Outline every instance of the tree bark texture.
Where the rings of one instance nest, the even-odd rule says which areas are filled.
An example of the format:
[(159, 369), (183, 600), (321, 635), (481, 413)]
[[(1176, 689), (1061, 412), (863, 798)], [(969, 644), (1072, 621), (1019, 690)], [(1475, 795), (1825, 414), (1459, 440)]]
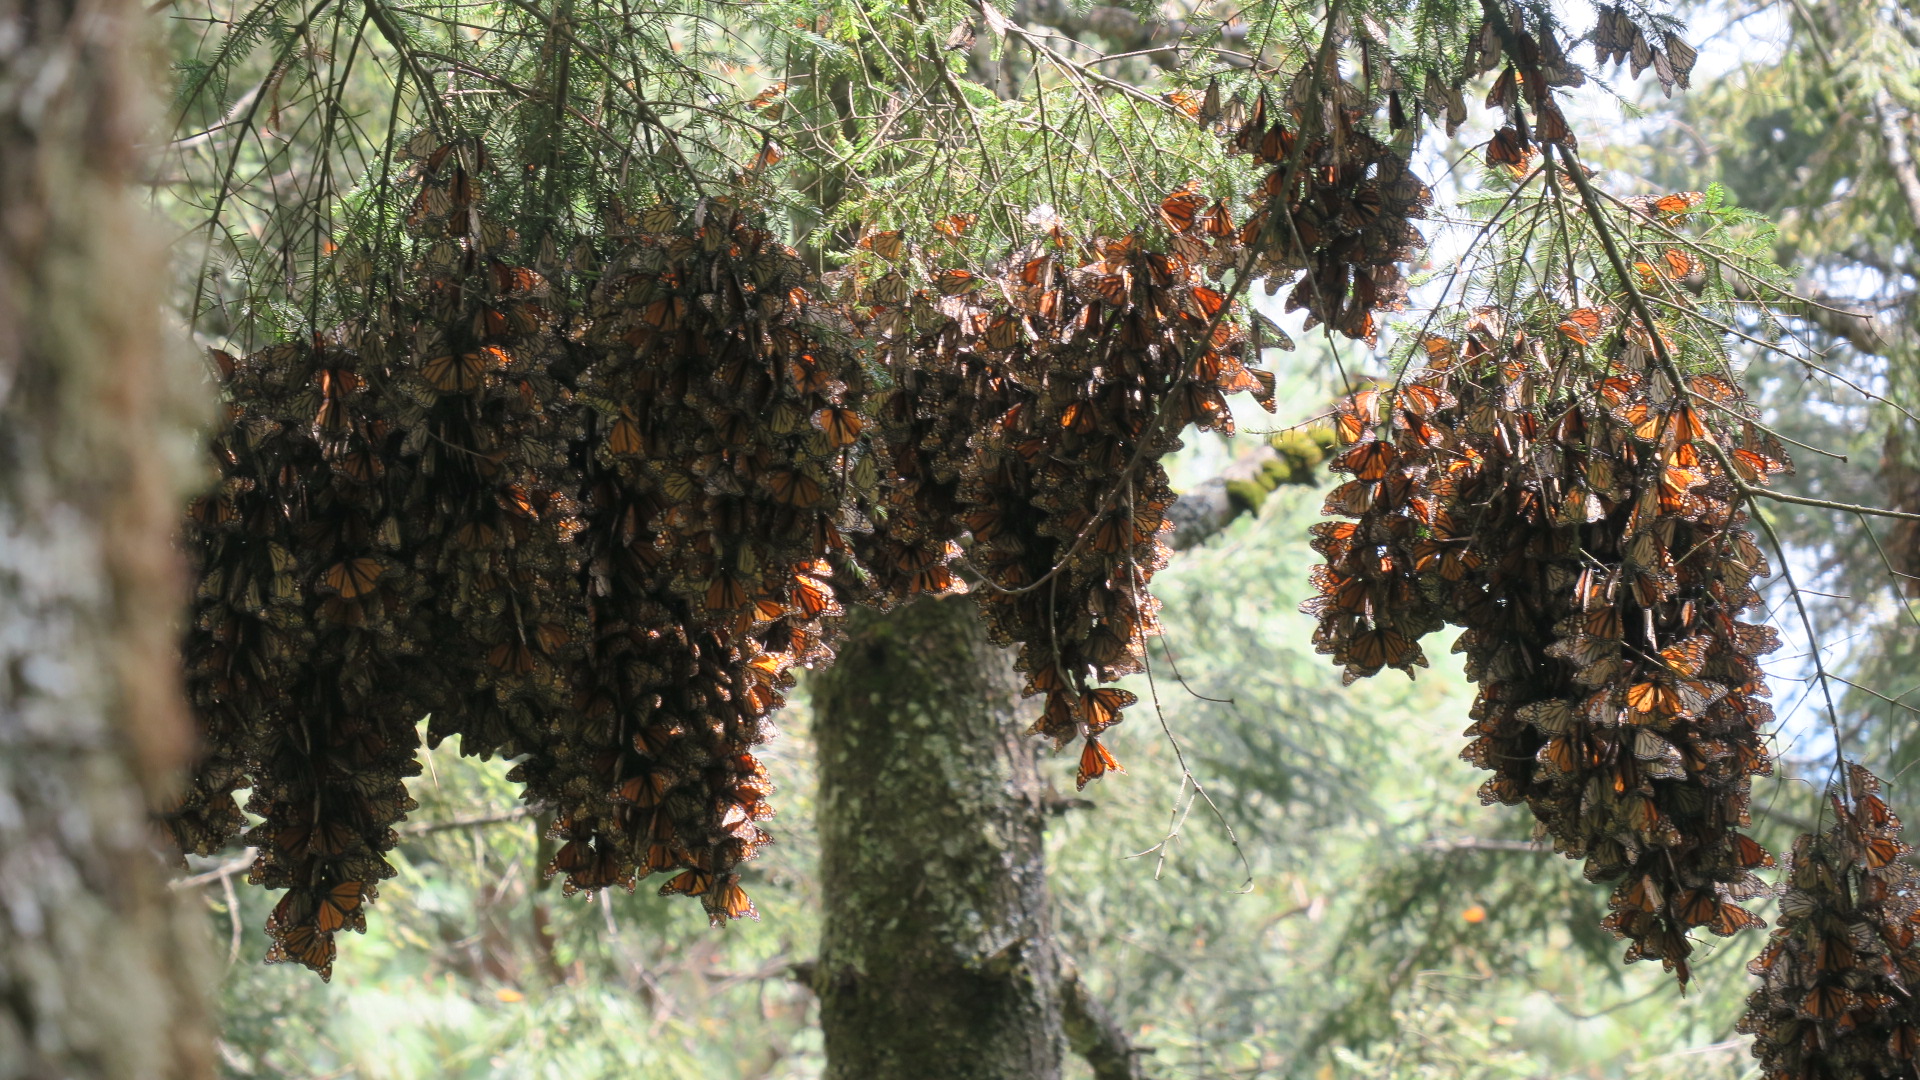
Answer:
[(187, 358), (161, 350), (160, 301), (166, 270), (152, 231), (130, 188), (145, 80), (137, 39), (141, 12), (130, 0), (0, 0), (0, 1079), (181, 1078), (212, 1075), (204, 1002), (203, 919), (174, 905), (147, 817), (189, 750), (190, 729), (178, 690), (175, 645), (183, 585), (171, 540), (179, 510), (178, 483), (193, 452), (187, 402), (205, 383)]
[(826, 890), (822, 953), (812, 979), (821, 1001), (829, 1080), (1049, 1080), (1059, 1076), (1062, 1047), (1058, 961), (1051, 938), (1042, 844), (1044, 796), (1009, 654), (988, 642), (973, 605), (960, 597), (913, 602), (887, 613), (854, 611), (835, 666), (816, 677), (813, 694), (820, 775), (819, 823)]

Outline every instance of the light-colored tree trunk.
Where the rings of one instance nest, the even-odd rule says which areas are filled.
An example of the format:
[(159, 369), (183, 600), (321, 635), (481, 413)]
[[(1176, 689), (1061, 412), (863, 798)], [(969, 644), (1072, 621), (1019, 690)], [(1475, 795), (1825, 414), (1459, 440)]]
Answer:
[(146, 80), (136, 43), (142, 12), (127, 0), (0, 0), (0, 1078), (181, 1078), (211, 1075), (199, 918), (174, 904), (148, 821), (189, 747), (189, 727), (178, 692), (175, 649), (182, 584), (173, 547), (179, 481), (192, 450), (181, 403), (201, 393), (201, 376), (161, 350), (159, 298), (166, 268), (129, 184)]

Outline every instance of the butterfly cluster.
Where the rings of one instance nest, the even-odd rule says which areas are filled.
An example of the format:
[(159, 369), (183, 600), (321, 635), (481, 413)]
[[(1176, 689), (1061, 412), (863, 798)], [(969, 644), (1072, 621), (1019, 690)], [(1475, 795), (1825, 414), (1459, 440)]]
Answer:
[[(1676, 85), (1684, 89), (1690, 87), (1690, 76), (1697, 60), (1697, 51), (1673, 34), (1644, 27), (1636, 22), (1624, 6), (1615, 4), (1601, 8), (1597, 25), (1590, 35), (1597, 62), (1604, 65), (1610, 62), (1628, 64), (1633, 78), (1637, 78), (1651, 66), (1668, 97)], [(1661, 43), (1658, 47), (1652, 43), (1656, 36)]]
[(1920, 883), (1905, 856), (1911, 849), (1900, 839), (1901, 823), (1880, 796), (1880, 781), (1860, 765), (1849, 763), (1828, 797), (1834, 820), (1825, 832), (1800, 835), (1788, 859), (1778, 925), (1763, 952), (1747, 966), (1762, 984), (1750, 996), (1738, 1030), (1755, 1036), (1752, 1050), (1768, 1079), (1890, 1080), (1920, 1076), (1920, 1009), (1916, 1009), (1912, 988), (1920, 979)]
[[(1251, 369), (1248, 341), (1208, 271), (1231, 265), (1237, 251), (1226, 208), (1191, 186), (1167, 195), (1159, 211), (1172, 250), (1156, 250), (1138, 234), (1083, 244), (1056, 228), (1010, 259), (993, 280), (936, 265), (924, 290), (894, 288), (898, 271), (887, 267), (861, 293), (896, 388), (882, 413), (893, 455), (883, 516), (874, 535), (891, 550), (880, 575), (907, 592), (946, 581), (945, 552), (964, 531), (971, 539), (966, 562), (981, 578), (973, 587), (993, 640), (1016, 647), (1029, 692), (1046, 702), (1032, 730), (1059, 745), (1084, 738), (1077, 781), (1083, 785), (1119, 766), (1099, 737), (1135, 699), (1129, 691), (1096, 685), (1144, 670), (1145, 638), (1158, 630), (1148, 582), (1168, 559), (1162, 535), (1173, 496), (1159, 459), (1176, 447), (1181, 429), (1233, 430), (1224, 395), (1248, 390), (1272, 403), (1271, 375)], [(885, 238), (866, 244), (884, 259), (894, 246)]]
[(335, 954), (334, 931), (363, 926), (360, 905), (393, 870), (383, 857), (397, 840), (390, 826), (414, 807), (403, 781), (417, 772), (415, 721), (424, 709), (406, 667), (421, 649), (424, 582), (411, 565), (397, 526), (415, 473), (399, 450), (403, 436), (376, 407), (388, 378), (379, 334), (282, 343), (245, 359), (217, 356), (230, 391), (251, 401), (212, 442), (223, 477), (218, 491), (195, 500), (187, 525), (199, 581), (185, 651), (189, 697), (201, 719), (206, 761), (167, 821), (182, 849), (208, 854), (233, 838), (245, 824), (233, 792), (251, 788), (246, 810), (260, 818), (245, 837), (259, 851), (249, 881), (287, 892), (269, 920), (273, 960), (296, 960), (325, 974)]
[(753, 914), (735, 868), (765, 843), (771, 784), (752, 750), (772, 733), (768, 715), (782, 704), (797, 666), (827, 661), (830, 628), (841, 613), (829, 559), (849, 550), (842, 527), (854, 512), (856, 459), (872, 451), (863, 438), (865, 376), (849, 349), (845, 318), (812, 297), (801, 260), (731, 200), (703, 200), (690, 215), (664, 203), (636, 215), (616, 212), (578, 330), (584, 360), (576, 387), (590, 414), (579, 466), (585, 524), (578, 539), (583, 566), (580, 598), (589, 626), (587, 642), (567, 680), (575, 699), (562, 754), (516, 766), (531, 796), (558, 806), (561, 847), (553, 864), (571, 890), (626, 885), (651, 872), (675, 872), (661, 891), (699, 897), (716, 921)]
[(1316, 525), (1314, 545), (1328, 559), (1314, 574), (1315, 645), (1355, 678), (1426, 665), (1418, 639), (1443, 624), (1459, 625), (1467, 675), (1479, 686), (1463, 758), (1496, 774), (1482, 787), (1483, 802), (1526, 803), (1558, 850), (1585, 861), (1590, 880), (1616, 882), (1605, 927), (1632, 942), (1627, 959), (1658, 959), (1685, 982), (1694, 927), (1726, 935), (1761, 923), (1740, 905), (1763, 890), (1753, 872), (1771, 857), (1746, 835), (1750, 778), (1772, 768), (1759, 732), (1772, 718), (1759, 658), (1779, 647), (1773, 630), (1738, 618), (1759, 602), (1751, 582), (1768, 571), (1740, 509), (1743, 499), (1709, 444), (1716, 442), (1748, 485), (1788, 467), (1779, 448), (1753, 425), (1741, 391), (1716, 374), (1695, 374), (1677, 388), (1646, 366), (1649, 340), (1629, 328), (1608, 338), (1615, 359), (1593, 372), (1574, 333), (1509, 324), (1499, 310), (1483, 307), (1464, 323), (1462, 338), (1429, 337), (1423, 362), (1392, 389), (1365, 390), (1342, 403), (1335, 426), (1346, 448), (1331, 466), (1353, 477), (1329, 495), (1325, 512), (1343, 519)]
[[(1373, 136), (1360, 123), (1365, 98), (1335, 73), (1328, 73), (1329, 90), (1300, 98), (1282, 118), (1262, 93), (1231, 140), (1230, 149), (1271, 167), (1249, 200), (1255, 208), (1236, 236), (1249, 253), (1251, 271), (1265, 277), (1270, 294), (1298, 278), (1287, 299), (1287, 310), (1306, 310), (1308, 328), (1323, 323), (1358, 341), (1376, 342), (1375, 312), (1400, 310), (1405, 307), (1406, 287), (1398, 264), (1411, 259), (1424, 242), (1409, 220), (1423, 218), (1431, 203), (1431, 191), (1412, 173), (1403, 154)], [(1227, 231), (1232, 228), (1223, 205), (1210, 211)], [(1295, 89), (1312, 86), (1303, 75)]]
[[(406, 812), (421, 715), (432, 743), (457, 736), (462, 753), (516, 758), (510, 776), (552, 821), (553, 873), (571, 894), (666, 877), (661, 891), (698, 897), (716, 922), (753, 914), (738, 867), (766, 843), (772, 784), (755, 754), (800, 667), (826, 663), (844, 606), (971, 590), (1045, 703), (1033, 730), (1061, 745), (1081, 738), (1080, 784), (1120, 768), (1100, 738), (1135, 697), (1105, 683), (1143, 669), (1172, 493), (1160, 461), (1187, 426), (1231, 432), (1226, 395), (1250, 391), (1271, 409), (1273, 389), (1231, 293), (1258, 260), (1225, 205), (1188, 184), (1127, 235), (1082, 242), (1053, 222), (988, 274), (951, 265), (971, 215), (935, 221), (930, 251), (870, 230), (851, 268), (823, 281), (772, 233), (742, 190), (633, 212), (615, 202), (563, 258), (550, 235), (527, 239), (497, 223), (484, 140), (420, 133), (399, 151), (407, 263), (382, 275), (367, 258), (343, 256), (346, 314), (335, 329), (220, 362), (231, 418), (212, 444), (221, 483), (191, 506), (186, 537), (200, 585), (185, 655), (205, 748), (197, 776), (167, 819), (182, 850), (209, 854), (247, 827), (233, 792), (250, 787), (255, 883), (287, 891), (270, 919), (271, 956), (329, 973), (339, 930), (360, 930)], [(1301, 224), (1360, 200), (1390, 163), (1374, 151), (1311, 150), (1317, 181), (1293, 187)], [(1339, 286), (1343, 325), (1398, 301), (1379, 264)], [(1343, 266), (1381, 256), (1363, 223), (1321, 227), (1312, 249)]]

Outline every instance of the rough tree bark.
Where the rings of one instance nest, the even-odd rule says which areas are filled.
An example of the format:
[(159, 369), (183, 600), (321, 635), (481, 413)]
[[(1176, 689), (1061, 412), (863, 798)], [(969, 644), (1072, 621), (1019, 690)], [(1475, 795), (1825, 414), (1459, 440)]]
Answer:
[(164, 264), (130, 189), (144, 72), (135, 45), (141, 12), (130, 0), (0, 0), (0, 1078), (180, 1078), (212, 1075), (200, 967), (201, 920), (175, 907), (150, 837), (147, 812), (187, 751), (188, 727), (176, 685), (175, 634), (182, 587), (171, 544), (181, 463), (189, 459), (177, 389), (203, 381), (192, 371), (166, 371), (159, 324)]
[(813, 683), (821, 796), (818, 810), (826, 893), (822, 953), (812, 978), (820, 998), (830, 1080), (1051, 1080), (1059, 1075), (1061, 1057), (1059, 975), (1047, 910), (1042, 841), (1045, 791), (1018, 718), (1020, 683), (1005, 652), (988, 642), (971, 602), (953, 598), (911, 603), (887, 614), (854, 611), (836, 663)]

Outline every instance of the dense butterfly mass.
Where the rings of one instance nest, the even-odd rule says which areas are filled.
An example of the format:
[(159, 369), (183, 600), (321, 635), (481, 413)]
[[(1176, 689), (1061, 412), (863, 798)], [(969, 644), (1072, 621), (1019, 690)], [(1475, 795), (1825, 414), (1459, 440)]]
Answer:
[[(1252, 267), (1401, 256), (1365, 239), (1378, 214), (1312, 232), (1306, 247), (1232, 222), (1229, 207), (1191, 185), (1166, 196), (1155, 220), (1120, 238), (1077, 239), (1052, 222), (989, 273), (949, 265), (973, 219), (934, 221), (926, 248), (893, 231), (867, 232), (848, 268), (818, 279), (740, 194), (605, 212), (600, 230), (561, 254), (551, 238), (520, 238), (483, 213), (490, 163), (483, 141), (418, 134), (400, 152), (411, 263), (385, 280), (363, 259), (344, 260), (360, 312), (332, 330), (220, 363), (231, 420), (212, 445), (222, 484), (192, 505), (186, 534), (201, 583), (186, 658), (206, 751), (190, 788), (166, 819), (183, 851), (211, 853), (246, 828), (234, 791), (251, 788), (253, 883), (288, 890), (270, 920), (271, 958), (329, 973), (340, 929), (361, 930), (417, 772), (415, 719), (427, 715), (430, 741), (459, 736), (462, 753), (509, 756), (529, 802), (552, 815), (553, 873), (574, 893), (666, 876), (661, 892), (698, 896), (716, 922), (754, 914), (736, 868), (766, 843), (772, 785), (755, 754), (799, 667), (825, 663), (843, 606), (970, 590), (1044, 702), (1033, 730), (1061, 746), (1081, 738), (1079, 784), (1120, 768), (1100, 738), (1135, 697), (1103, 683), (1142, 670), (1172, 494), (1160, 462), (1186, 426), (1232, 431), (1225, 395), (1248, 391), (1272, 408), (1273, 376), (1258, 370), (1235, 289)], [(1285, 176), (1312, 169), (1315, 182), (1269, 182), (1253, 215), (1336, 215), (1392, 157), (1342, 110), (1339, 135), (1295, 149), (1280, 133), (1251, 149)], [(1401, 293), (1372, 287), (1391, 267), (1339, 279), (1327, 315), (1354, 336)], [(1425, 205), (1420, 198), (1391, 203), (1396, 222)]]
[[(1100, 737), (1135, 699), (1109, 682), (1144, 668), (1173, 494), (1160, 463), (1186, 427), (1232, 432), (1225, 396), (1248, 391), (1271, 410), (1274, 377), (1254, 366), (1265, 341), (1291, 344), (1238, 298), (1255, 278), (1346, 338), (1375, 342), (1375, 314), (1400, 309), (1431, 193), (1406, 165), (1410, 107), (1454, 128), (1464, 116), (1461, 79), (1495, 67), (1503, 45), (1489, 23), (1466, 70), (1408, 99), (1371, 28), (1352, 26), (1368, 65), (1358, 87), (1329, 59), (1251, 102), (1174, 102), (1266, 171), (1238, 198), (1185, 185), (1122, 236), (1077, 237), (1037, 210), (1026, 242), (987, 264), (965, 261), (974, 215), (954, 213), (919, 230), (865, 228), (846, 267), (818, 277), (774, 233), (745, 189), (780, 156), (769, 142), (741, 186), (687, 205), (605, 206), (594, 228), (567, 243), (508, 229), (484, 139), (418, 133), (397, 152), (405, 265), (343, 251), (341, 323), (241, 358), (217, 354), (230, 421), (211, 443), (220, 485), (191, 506), (185, 536), (199, 583), (185, 657), (204, 746), (200, 769), (166, 820), (182, 850), (206, 855), (244, 833), (258, 854), (251, 881), (287, 892), (270, 918), (271, 957), (329, 973), (340, 929), (362, 930), (417, 772), (415, 720), (469, 754), (517, 758), (511, 774), (549, 821), (566, 890), (591, 892), (662, 874), (662, 892), (698, 897), (715, 922), (753, 914), (738, 867), (766, 843), (772, 784), (755, 754), (799, 668), (828, 662), (844, 606), (970, 591), (1041, 701), (1032, 730), (1062, 747), (1078, 739), (1080, 785), (1121, 767)], [(1485, 687), (1477, 751), (1499, 799), (1530, 802), (1567, 850), (1623, 884), (1615, 927), (1684, 972), (1686, 927), (1733, 924), (1757, 861), (1739, 836), (1748, 774), (1765, 767), (1753, 657), (1772, 646), (1764, 632), (1732, 622), (1761, 563), (1688, 423), (1660, 426), (1676, 409), (1644, 373), (1550, 385), (1540, 342), (1483, 325), (1417, 380), (1345, 413), (1348, 483), (1332, 504), (1361, 522), (1323, 527), (1322, 644), (1355, 675), (1423, 662), (1416, 639), (1447, 621), (1475, 627), (1468, 656)], [(1384, 99), (1392, 146), (1367, 130)], [(1561, 638), (1548, 657), (1518, 643)], [(1569, 510), (1575, 477), (1591, 501)], [(1562, 335), (1584, 340), (1577, 311)]]
[[(1188, 255), (1149, 249), (1135, 236), (1083, 246), (1055, 228), (1010, 262), (1011, 272), (991, 291), (963, 270), (935, 269), (931, 288), (896, 296), (889, 268), (863, 288), (896, 389), (882, 415), (894, 438), (888, 514), (874, 536), (890, 550), (878, 566), (891, 596), (947, 583), (945, 555), (963, 527), (972, 540), (968, 561), (982, 579), (974, 587), (994, 641), (1016, 646), (1029, 694), (1045, 694), (1045, 706), (1033, 730), (1061, 745), (1084, 736), (1079, 784), (1119, 767), (1098, 737), (1135, 695), (1094, 685), (1143, 670), (1145, 638), (1157, 628), (1148, 581), (1167, 561), (1162, 534), (1173, 495), (1159, 461), (1190, 422), (1204, 430), (1232, 430), (1224, 394), (1253, 390), (1271, 403), (1271, 376), (1246, 367), (1247, 345), (1225, 297)], [(1200, 216), (1186, 211), (1199, 197), (1184, 189), (1165, 199), (1161, 213), (1178, 246), (1218, 266), (1227, 238), (1208, 240)]]
[(1337, 412), (1338, 435), (1348, 445), (1331, 466), (1353, 478), (1330, 494), (1324, 511), (1340, 518), (1317, 525), (1314, 545), (1328, 560), (1315, 571), (1316, 646), (1355, 678), (1426, 665), (1419, 638), (1446, 623), (1465, 628), (1456, 646), (1478, 691), (1463, 758), (1495, 774), (1482, 788), (1483, 801), (1528, 805), (1558, 850), (1585, 861), (1589, 879), (1616, 882), (1606, 928), (1632, 941), (1627, 959), (1658, 959), (1684, 982), (1696, 926), (1724, 935), (1762, 924), (1739, 904), (1764, 890), (1753, 872), (1772, 858), (1746, 835), (1750, 778), (1772, 768), (1759, 731), (1773, 719), (1759, 658), (1779, 647), (1774, 631), (1738, 618), (1759, 602), (1751, 582), (1768, 572), (1741, 510), (1743, 499), (1707, 446), (1711, 439), (1727, 450), (1744, 483), (1759, 484), (1788, 466), (1778, 446), (1754, 426), (1742, 392), (1718, 375), (1696, 374), (1676, 389), (1649, 361), (1649, 340), (1629, 328), (1606, 339), (1613, 359), (1597, 373), (1579, 355), (1600, 333), (1573, 318), (1547, 334), (1483, 307), (1466, 321), (1459, 341), (1433, 335), (1424, 344), (1424, 361), (1395, 388), (1361, 391)]
[(1880, 781), (1860, 765), (1849, 763), (1828, 796), (1834, 820), (1825, 832), (1799, 836), (1789, 857), (1779, 923), (1765, 949), (1747, 967), (1762, 985), (1750, 995), (1738, 1030), (1755, 1036), (1752, 1050), (1768, 1080), (1892, 1080), (1920, 1076), (1920, 1014), (1911, 989), (1920, 979), (1920, 882), (1906, 856), (1912, 849), (1901, 840), (1901, 823), (1880, 796)]
[[(1423, 217), (1431, 204), (1431, 191), (1410, 170), (1404, 156), (1359, 126), (1359, 110), (1342, 105), (1354, 89), (1331, 71), (1322, 76), (1330, 91), (1310, 94), (1312, 79), (1296, 79), (1287, 117), (1274, 117), (1264, 93), (1256, 102), (1246, 123), (1233, 135), (1232, 149), (1271, 166), (1252, 201), (1257, 208), (1238, 232), (1238, 240), (1250, 250), (1252, 271), (1264, 277), (1269, 295), (1299, 277), (1287, 299), (1287, 310), (1306, 310), (1308, 329), (1324, 322), (1350, 338), (1375, 343), (1377, 336), (1374, 313), (1404, 309), (1407, 289), (1398, 265), (1415, 257), (1425, 241), (1408, 221)], [(1209, 227), (1231, 230), (1224, 205), (1209, 210)]]

